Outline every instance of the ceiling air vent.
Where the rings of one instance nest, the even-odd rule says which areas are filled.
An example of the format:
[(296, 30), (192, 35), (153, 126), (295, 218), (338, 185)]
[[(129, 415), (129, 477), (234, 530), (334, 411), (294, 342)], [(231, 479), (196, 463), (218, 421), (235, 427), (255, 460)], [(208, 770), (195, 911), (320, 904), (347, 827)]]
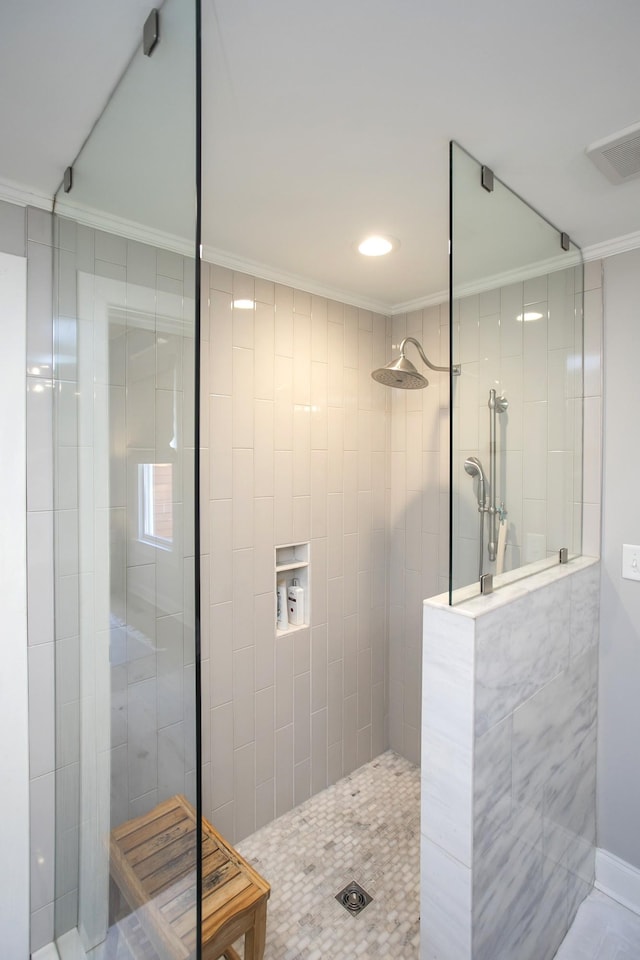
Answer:
[(616, 134), (603, 140), (594, 143), (586, 149), (586, 153), (602, 173), (614, 184), (621, 184), (640, 176), (640, 123), (623, 130)]

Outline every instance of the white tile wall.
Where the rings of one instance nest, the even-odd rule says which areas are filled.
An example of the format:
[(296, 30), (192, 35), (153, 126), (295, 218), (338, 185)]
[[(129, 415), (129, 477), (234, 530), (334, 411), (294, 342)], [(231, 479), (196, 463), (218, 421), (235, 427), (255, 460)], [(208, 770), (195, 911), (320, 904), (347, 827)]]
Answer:
[[(211, 567), (208, 660), (202, 668), (211, 680), (211, 700), (202, 706), (212, 733), (211, 783), (204, 785), (212, 807), (205, 812), (218, 825), (223, 822), (230, 840), (237, 840), (352, 770), (386, 747), (385, 719), (386, 523), (384, 459), (387, 439), (383, 425), (389, 398), (369, 378), (374, 363), (385, 362), (387, 323), (384, 317), (210, 265), (210, 287), (202, 301), (210, 307), (204, 325), (209, 337), (209, 371), (204, 371), (202, 405), (210, 411), (209, 430), (202, 435), (210, 450), (209, 497), (202, 502), (202, 525), (210, 533)], [(275, 545), (310, 541), (310, 628), (275, 637)], [(252, 311), (232, 308), (232, 296), (256, 299)]]
[[(392, 748), (416, 763), (420, 763), (420, 720), (422, 653), (422, 600), (441, 591), (439, 576), (448, 567), (448, 534), (446, 523), (441, 536), (441, 496), (448, 488), (448, 375), (429, 371), (429, 388), (414, 391), (390, 390), (374, 383), (374, 391), (391, 393), (390, 522), (389, 589), (390, 593), (389, 646), (389, 741)], [(393, 317), (389, 355), (397, 355), (403, 337), (410, 334), (421, 341), (430, 360), (436, 365), (447, 365), (449, 352), (448, 304)], [(471, 330), (465, 342), (465, 351), (478, 350), (478, 301), (476, 297), (467, 310)], [(477, 435), (477, 419), (468, 423), (474, 440)], [(412, 360), (414, 347), (408, 344), (407, 355)], [(467, 378), (466, 384), (476, 384), (472, 378)], [(440, 438), (446, 441), (443, 450)]]

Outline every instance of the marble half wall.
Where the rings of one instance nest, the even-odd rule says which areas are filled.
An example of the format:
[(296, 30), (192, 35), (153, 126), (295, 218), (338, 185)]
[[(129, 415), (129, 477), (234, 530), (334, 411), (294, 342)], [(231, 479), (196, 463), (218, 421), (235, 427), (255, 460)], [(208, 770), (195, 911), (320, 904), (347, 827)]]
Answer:
[(476, 597), (457, 606), (447, 607), (445, 596), (424, 602), (422, 774), (422, 903), (421, 960), (552, 960), (594, 878), (599, 562), (582, 557), (565, 566), (557, 566), (507, 586), (488, 597)]

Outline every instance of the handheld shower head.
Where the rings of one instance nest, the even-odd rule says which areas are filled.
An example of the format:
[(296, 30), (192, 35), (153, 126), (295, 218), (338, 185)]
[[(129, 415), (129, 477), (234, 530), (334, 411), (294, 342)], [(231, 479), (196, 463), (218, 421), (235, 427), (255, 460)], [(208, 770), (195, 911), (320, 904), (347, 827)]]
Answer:
[(464, 469), (472, 478), (477, 477), (479, 482), (478, 489), (478, 509), (483, 510), (485, 505), (486, 477), (480, 460), (474, 456), (468, 456), (464, 462)]

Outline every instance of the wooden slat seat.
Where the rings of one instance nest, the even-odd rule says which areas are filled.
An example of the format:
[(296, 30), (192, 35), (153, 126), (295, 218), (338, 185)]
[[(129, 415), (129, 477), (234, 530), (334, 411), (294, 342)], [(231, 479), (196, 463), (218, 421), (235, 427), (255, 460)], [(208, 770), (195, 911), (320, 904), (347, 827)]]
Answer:
[[(127, 905), (126, 915), (134, 911), (136, 936), (145, 938), (148, 948), (142, 955), (146, 958), (150, 949), (159, 960), (190, 960), (196, 953), (196, 818), (194, 809), (183, 796), (175, 796), (157, 806), (147, 814), (124, 823), (112, 831), (110, 845), (110, 867), (113, 895), (112, 920), (119, 921), (117, 903), (121, 897)], [(201, 823), (202, 839), (202, 960), (241, 960), (231, 945), (244, 934), (244, 960), (262, 960), (265, 946), (267, 900), (270, 894), (270, 886), (220, 835), (204, 818)], [(125, 919), (120, 921), (123, 938), (130, 942), (130, 927)]]

